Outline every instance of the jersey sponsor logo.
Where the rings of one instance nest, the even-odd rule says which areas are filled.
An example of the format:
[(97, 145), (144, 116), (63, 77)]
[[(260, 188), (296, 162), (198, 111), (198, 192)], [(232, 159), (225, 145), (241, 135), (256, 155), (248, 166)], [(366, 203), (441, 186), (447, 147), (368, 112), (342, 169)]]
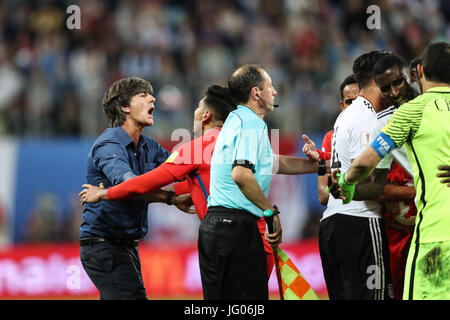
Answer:
[(165, 162), (167, 163), (171, 163), (178, 157), (179, 153), (180, 152), (176, 151), (174, 152), (167, 158)]

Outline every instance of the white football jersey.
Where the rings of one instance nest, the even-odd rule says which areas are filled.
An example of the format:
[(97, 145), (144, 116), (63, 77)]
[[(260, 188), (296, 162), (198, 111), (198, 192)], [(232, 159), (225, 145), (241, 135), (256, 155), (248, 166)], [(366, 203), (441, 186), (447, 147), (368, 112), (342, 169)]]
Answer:
[[(413, 177), (411, 165), (410, 165), (405, 148), (402, 145), (401, 148), (395, 149), (389, 154), (381, 160), (377, 166), (377, 168), (382, 169), (391, 169), (392, 160), (395, 159), (408, 173), (412, 177)], [(396, 109), (395, 105), (379, 112), (376, 120), (371, 131), (371, 136), (370, 141), (372, 142), (378, 135), (381, 131), (382, 128), (386, 126), (390, 118)]]
[[(333, 132), (330, 165), (332, 172), (339, 168), (342, 174), (347, 172), (351, 165), (351, 161), (361, 154), (367, 147), (370, 142), (370, 133), (376, 118), (376, 113), (369, 101), (361, 96), (358, 96), (349, 107), (346, 108), (338, 117), (335, 123)], [(368, 218), (381, 218), (381, 205), (376, 201), (371, 200), (363, 201), (353, 201), (344, 205), (341, 199), (336, 199), (331, 195), (328, 201), (327, 208), (323, 215), (322, 220), (337, 213)]]

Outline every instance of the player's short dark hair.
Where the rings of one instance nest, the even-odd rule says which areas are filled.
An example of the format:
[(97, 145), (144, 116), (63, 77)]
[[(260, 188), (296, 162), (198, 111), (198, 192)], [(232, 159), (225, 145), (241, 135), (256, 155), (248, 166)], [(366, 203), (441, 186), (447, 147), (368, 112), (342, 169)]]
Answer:
[(406, 68), (408, 68), (408, 64), (405, 59), (398, 55), (393, 53), (394, 54), (387, 55), (378, 60), (378, 61), (375, 65), (372, 72), (373, 76), (374, 77), (381, 74), (385, 72), (389, 69), (395, 66), (397, 66), (401, 68), (401, 69)]
[(409, 68), (411, 69), (415, 68), (416, 69), (418, 64), (422, 64), (422, 61), (420, 57), (415, 57), (410, 61)]
[(429, 81), (437, 82), (450, 83), (450, 44), (446, 42), (438, 42), (430, 44), (426, 47), (422, 55), (421, 60), (425, 77)]
[(226, 119), (229, 113), (235, 109), (236, 109), (236, 104), (230, 92), (229, 88), (218, 86), (220, 85), (213, 85), (208, 87), (205, 93), (204, 103), (212, 110), (214, 119), (220, 121), (225, 122)]
[(365, 88), (370, 85), (373, 78), (372, 73), (374, 67), (377, 62), (383, 57), (392, 53), (388, 51), (384, 50), (375, 50), (370, 52), (362, 54), (354, 61), (353, 68), (353, 73), (355, 76), (361, 89)]
[(262, 89), (264, 79), (262, 73), (263, 67), (259, 65), (253, 64), (248, 64), (239, 68), (229, 77), (228, 82), (228, 86), (236, 104), (247, 103), (249, 99), (251, 90), (255, 86)]
[(103, 109), (108, 118), (109, 124), (112, 127), (121, 126), (125, 120), (125, 115), (121, 108), (129, 105), (132, 97), (137, 94), (144, 93), (153, 94), (153, 89), (150, 83), (143, 79), (135, 77), (130, 77), (121, 79), (113, 83), (105, 93), (102, 102)]
[(340, 93), (341, 101), (342, 101), (344, 97), (343, 95), (343, 91), (345, 87), (346, 86), (352, 84), (358, 84), (358, 82), (355, 76), (356, 75), (350, 74), (352, 75), (347, 76), (340, 85)]

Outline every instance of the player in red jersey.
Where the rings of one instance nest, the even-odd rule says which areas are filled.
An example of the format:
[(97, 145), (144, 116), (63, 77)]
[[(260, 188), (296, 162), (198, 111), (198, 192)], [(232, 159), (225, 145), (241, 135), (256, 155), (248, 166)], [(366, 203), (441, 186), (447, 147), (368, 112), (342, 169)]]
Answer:
[[(228, 115), (235, 107), (229, 94), (228, 88), (223, 88), (215, 85), (208, 88), (206, 95), (199, 103), (199, 107), (194, 112), (194, 136), (201, 136), (177, 148), (163, 164), (151, 171), (128, 180), (115, 186), (105, 189), (87, 184), (83, 186), (84, 190), (80, 194), (82, 203), (93, 203), (103, 200), (115, 200), (141, 196), (165, 186), (176, 181), (181, 181), (174, 185), (175, 194), (180, 195), (189, 192), (196, 211), (201, 221), (206, 214), (210, 183), (210, 164), (216, 140), (222, 126)], [(269, 279), (274, 263), (273, 252), (269, 242), (265, 237), (266, 224), (263, 218), (257, 222), (263, 241), (266, 254), (268, 275)], [(271, 243), (275, 244), (281, 241), (281, 234), (269, 235)], [(168, 197), (168, 204), (171, 204), (173, 192)]]

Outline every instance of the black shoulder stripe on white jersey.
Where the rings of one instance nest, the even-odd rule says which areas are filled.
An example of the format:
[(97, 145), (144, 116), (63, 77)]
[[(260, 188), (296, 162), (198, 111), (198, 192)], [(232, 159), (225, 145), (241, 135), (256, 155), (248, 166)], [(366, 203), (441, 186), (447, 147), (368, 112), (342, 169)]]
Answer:
[(380, 111), (377, 115), (377, 119), (379, 119), (385, 116), (386, 115), (391, 114), (396, 110), (395, 106), (392, 106), (388, 108), (388, 109)]

